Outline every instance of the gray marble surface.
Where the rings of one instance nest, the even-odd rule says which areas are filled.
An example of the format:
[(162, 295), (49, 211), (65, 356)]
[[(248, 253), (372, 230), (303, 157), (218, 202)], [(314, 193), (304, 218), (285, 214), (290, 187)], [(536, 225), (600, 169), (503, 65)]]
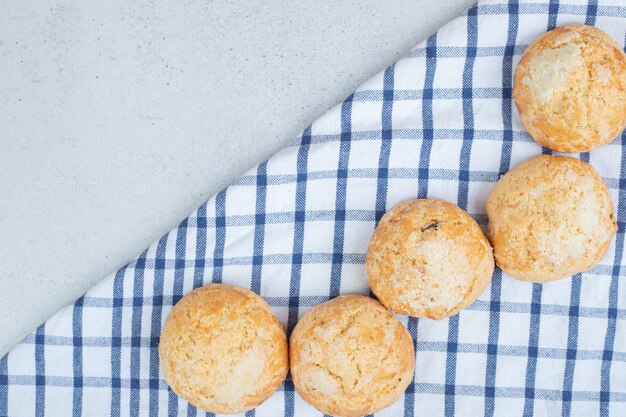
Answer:
[(471, 5), (474, 0), (394, 0), (386, 2), (368, 0), (297, 2), (280, 0), (239, 2), (183, 0), (178, 2), (45, 0), (38, 2), (3, 1), (0, 28), (0, 356), (61, 307), (72, 302), (94, 284), (129, 261), (209, 197), (257, 163), (271, 156), (304, 128), (306, 124), (346, 97), (351, 91)]

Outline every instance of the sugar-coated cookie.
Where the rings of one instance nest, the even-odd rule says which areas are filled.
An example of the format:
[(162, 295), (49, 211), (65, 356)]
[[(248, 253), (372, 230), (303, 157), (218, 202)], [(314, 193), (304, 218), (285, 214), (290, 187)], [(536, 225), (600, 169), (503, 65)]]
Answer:
[(588, 151), (613, 141), (626, 127), (626, 55), (622, 49), (609, 35), (597, 28), (581, 24), (575, 24), (553, 29), (539, 37), (525, 50), (515, 71), (513, 95), (524, 127), (538, 143), (551, 149), (562, 152), (579, 152)]
[(373, 292), (384, 305), (397, 313), (418, 317), (440, 319), (451, 316), (477, 299), (490, 281), (494, 268), (493, 254), (489, 243), (477, 223), (464, 211), (452, 203), (435, 199), (418, 199), (402, 202), (393, 207), (384, 215), (371, 238), (366, 257), (366, 266), (369, 284)]
[(230, 285), (210, 284), (193, 291), (181, 299), (173, 308), (166, 320), (161, 335), (159, 347), (160, 360), (165, 380), (175, 393), (200, 409), (214, 413), (240, 413), (258, 406), (279, 388), (288, 371), (288, 347), (285, 331), (265, 301), (250, 290)]
[(318, 305), (304, 315), (297, 324), (290, 337), (290, 352), (291, 372), (296, 390), (305, 400), (323, 413), (343, 417), (354, 417), (366, 415), (384, 409), (400, 398), (412, 380), (415, 364), (413, 343), (410, 334), (394, 316), (376, 300), (362, 295), (345, 295)]
[(497, 182), (487, 198), (486, 209), (489, 218), (488, 235), (494, 249), (496, 264), (511, 276), (521, 280), (539, 282), (548, 282), (588, 270), (604, 257), (617, 230), (612, 201), (607, 186), (590, 164), (570, 157), (540, 155), (524, 162), (512, 169)]

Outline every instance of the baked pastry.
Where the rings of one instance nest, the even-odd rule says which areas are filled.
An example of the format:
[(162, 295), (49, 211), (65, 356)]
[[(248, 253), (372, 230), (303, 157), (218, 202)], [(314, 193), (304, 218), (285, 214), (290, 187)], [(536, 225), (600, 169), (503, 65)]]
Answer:
[(452, 203), (435, 199), (416, 199), (400, 203), (390, 209), (382, 218), (371, 238), (366, 257), (366, 266), (369, 284), (373, 292), (384, 305), (395, 312), (412, 316), (439, 319), (451, 316), (477, 299), (490, 281), (494, 268), (494, 261), (491, 247), (479, 226), (467, 213)]
[(240, 413), (258, 406), (280, 387), (288, 371), (288, 350), (286, 333), (267, 303), (260, 297), (247, 289), (223, 284), (211, 284), (194, 290), (179, 301), (173, 308), (166, 320), (160, 337), (159, 354), (165, 380), (176, 394), (200, 409), (214, 413)]
[(626, 127), (626, 55), (622, 49), (609, 35), (597, 28), (580, 23), (557, 28), (542, 35), (525, 50), (515, 71), (513, 95), (524, 127), (538, 143), (551, 149), (562, 152), (579, 152), (588, 151), (613, 141)]
[(384, 409), (396, 401), (404, 392), (412, 379), (415, 365), (414, 350), (411, 336), (401, 323), (377, 301), (369, 297), (352, 294), (338, 297), (315, 307), (304, 315), (297, 324), (290, 337), (290, 353), (291, 371), (295, 387), (302, 398), (323, 413), (343, 417), (354, 417), (366, 415)]
[(588, 270), (604, 257), (617, 230), (612, 201), (607, 186), (590, 164), (570, 157), (540, 155), (524, 162), (512, 169), (497, 182), (487, 198), (486, 209), (489, 218), (488, 235), (494, 249), (496, 264), (511, 276), (524, 281), (548, 282)]

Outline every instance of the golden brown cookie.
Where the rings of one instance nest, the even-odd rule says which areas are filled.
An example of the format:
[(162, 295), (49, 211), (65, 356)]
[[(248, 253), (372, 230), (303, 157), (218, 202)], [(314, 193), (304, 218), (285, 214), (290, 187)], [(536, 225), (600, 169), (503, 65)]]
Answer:
[(464, 211), (452, 203), (435, 199), (419, 199), (405, 201), (393, 207), (383, 216), (370, 241), (366, 257), (366, 266), (369, 284), (373, 292), (384, 305), (397, 313), (418, 317), (440, 319), (451, 316), (477, 299), (490, 281), (494, 268), (494, 261), (491, 247), (477, 223)]
[(240, 413), (258, 406), (280, 387), (288, 371), (288, 349), (286, 335), (283, 328), (265, 301), (253, 292), (240, 287), (218, 284), (211, 284), (194, 290), (184, 297), (175, 305), (165, 321), (159, 345), (160, 361), (166, 381), (175, 393), (203, 411), (217, 413)]
[(612, 201), (607, 186), (590, 164), (568, 157), (541, 155), (524, 162), (512, 169), (497, 182), (487, 198), (486, 209), (489, 218), (488, 235), (494, 249), (496, 264), (511, 276), (524, 281), (548, 282), (588, 270), (604, 257), (617, 230)]
[(376, 300), (362, 295), (344, 295), (316, 306), (300, 319), (290, 337), (290, 352), (291, 372), (296, 390), (305, 400), (323, 413), (343, 417), (354, 417), (366, 415), (384, 409), (401, 397), (412, 379), (415, 363), (412, 339), (402, 324)]
[(588, 151), (613, 141), (626, 127), (626, 55), (622, 49), (609, 35), (597, 28), (581, 24), (575, 24), (553, 29), (539, 37), (525, 50), (515, 71), (513, 95), (524, 127), (538, 143), (551, 149), (562, 152), (579, 152)]

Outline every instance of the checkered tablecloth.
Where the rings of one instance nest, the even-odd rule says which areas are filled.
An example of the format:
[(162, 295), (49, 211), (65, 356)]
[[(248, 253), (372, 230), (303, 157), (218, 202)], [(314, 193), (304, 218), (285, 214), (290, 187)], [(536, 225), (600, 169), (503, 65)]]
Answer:
[[(368, 293), (363, 256), (375, 224), (389, 206), (408, 198), (434, 197), (456, 202), (485, 227), (484, 201), (494, 182), (512, 166), (543, 151), (522, 128), (512, 101), (511, 81), (515, 65), (527, 44), (550, 28), (577, 21), (599, 26), (623, 45), (626, 31), (626, 3), (622, 0), (592, 2), (570, 1), (492, 1), (483, 1), (419, 45), (405, 57), (368, 81), (347, 99), (311, 124), (290, 146), (252, 170), (194, 212), (178, 226), (126, 266), (96, 286), (73, 305), (57, 313), (0, 361), (0, 416), (127, 416), (150, 415), (189, 416), (204, 414), (175, 396), (162, 379), (157, 351), (161, 326), (173, 304), (194, 287), (216, 281), (246, 286), (265, 297), (289, 331), (308, 308), (343, 293)], [(595, 152), (576, 155), (590, 162), (606, 180), (615, 203), (620, 230), (604, 261), (586, 273), (546, 285), (515, 281), (497, 268), (490, 286), (474, 305), (448, 320), (436, 321), (401, 318), (416, 342), (416, 378), (399, 402), (376, 416), (626, 416), (626, 294), (624, 244), (626, 217), (626, 134)], [(299, 398), (289, 377), (277, 393), (247, 416), (319, 416), (318, 412)]]

